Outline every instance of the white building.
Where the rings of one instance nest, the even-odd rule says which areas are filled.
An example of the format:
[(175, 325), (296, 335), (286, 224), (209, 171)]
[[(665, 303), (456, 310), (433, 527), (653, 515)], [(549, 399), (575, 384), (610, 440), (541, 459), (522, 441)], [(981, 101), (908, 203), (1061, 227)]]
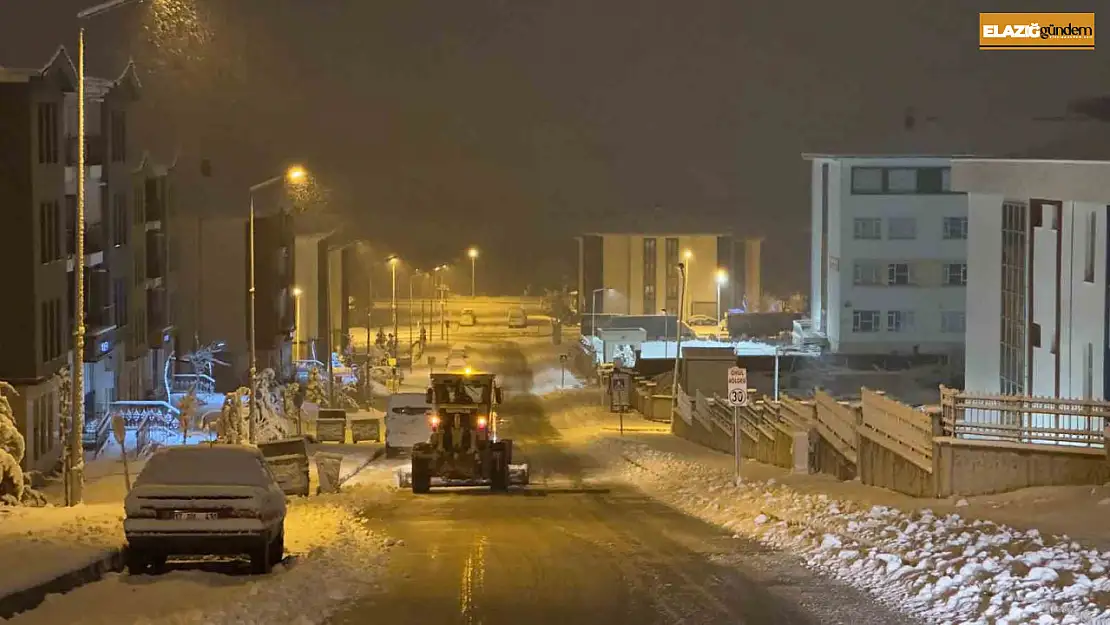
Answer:
[(743, 277), (734, 275), (733, 237), (723, 234), (681, 234), (675, 233), (653, 234), (619, 234), (608, 233), (579, 235), (578, 279), (579, 311), (636, 315), (666, 312), (673, 315), (678, 311), (682, 286), (678, 266), (682, 262), (686, 269), (685, 316), (700, 314), (718, 318), (717, 310), (729, 308), (733, 300), (733, 284)]
[(976, 392), (1104, 399), (1110, 386), (1105, 377), (1108, 348), (1107, 263), (1106, 245), (1110, 208), (1110, 161), (958, 159), (953, 162), (953, 187), (969, 194), (969, 287), (974, 296), (969, 299), (965, 388)]
[(811, 322), (813, 331), (827, 338), (831, 351), (864, 354), (897, 354), (931, 353), (959, 356), (964, 344), (967, 253), (967, 197), (950, 188), (950, 158), (923, 156), (805, 155), (812, 164)]

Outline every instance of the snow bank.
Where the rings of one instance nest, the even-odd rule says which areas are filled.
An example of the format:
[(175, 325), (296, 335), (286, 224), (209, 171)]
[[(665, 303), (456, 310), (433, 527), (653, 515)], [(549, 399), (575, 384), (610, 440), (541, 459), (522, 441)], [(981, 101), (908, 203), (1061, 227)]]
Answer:
[(293, 623), (300, 625), (322, 623), (353, 598), (373, 588), (380, 569), (383, 550), (394, 543), (367, 530), (355, 517), (360, 502), (348, 495), (333, 495), (292, 502), (286, 522), (286, 560), (267, 576), (234, 575), (196, 570), (174, 570), (161, 576), (134, 576), (119, 573), (64, 595), (52, 595), (38, 609), (19, 615), (9, 622), (17, 624), (110, 624), (133, 623), (138, 625), (234, 623), (249, 624)]
[(940, 517), (927, 510), (912, 514), (881, 506), (868, 507), (819, 495), (802, 495), (771, 481), (733, 484), (731, 474), (650, 449), (647, 445), (604, 439), (601, 444), (609, 451), (619, 452), (629, 461), (622, 470), (624, 478), (683, 511), (803, 558), (806, 564), (867, 591), (902, 610), (934, 622), (1018, 624), (1110, 622), (1110, 553), (1087, 549), (1065, 536), (1042, 537), (1035, 529), (1025, 532), (988, 522), (965, 519), (955, 513)]
[(558, 367), (547, 367), (533, 372), (531, 394), (541, 396), (564, 390), (579, 389), (584, 387), (585, 383), (568, 370), (564, 371)]

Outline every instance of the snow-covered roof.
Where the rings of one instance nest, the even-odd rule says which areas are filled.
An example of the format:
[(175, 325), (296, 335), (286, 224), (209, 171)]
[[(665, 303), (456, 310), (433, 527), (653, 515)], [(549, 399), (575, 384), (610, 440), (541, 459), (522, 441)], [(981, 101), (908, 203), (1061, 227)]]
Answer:
[(56, 78), (60, 81), (63, 91), (75, 91), (77, 84), (77, 71), (64, 46), (59, 46), (48, 62), (43, 67), (35, 69), (23, 68), (11, 68), (0, 66), (0, 83), (24, 83), (29, 82), (33, 79)]

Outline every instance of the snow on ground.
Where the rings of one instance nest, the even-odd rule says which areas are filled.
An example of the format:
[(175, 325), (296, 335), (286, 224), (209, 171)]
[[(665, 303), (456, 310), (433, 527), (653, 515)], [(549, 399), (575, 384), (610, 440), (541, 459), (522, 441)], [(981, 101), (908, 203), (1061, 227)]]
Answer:
[(585, 384), (570, 371), (556, 367), (547, 367), (534, 371), (533, 376), (531, 393), (538, 396), (542, 396), (559, 391), (584, 388)]
[(51, 596), (38, 608), (15, 617), (9, 622), (20, 625), (86, 624), (90, 625), (223, 623), (308, 625), (323, 622), (346, 602), (373, 588), (379, 574), (384, 550), (395, 543), (366, 529), (356, 517), (360, 507), (370, 504), (381, 490), (361, 489), (355, 494), (332, 495), (291, 501), (285, 527), (287, 559), (268, 576), (254, 576), (212, 572), (188, 565), (173, 567), (164, 575), (150, 576), (110, 575), (102, 581), (83, 586), (68, 594)]
[(803, 558), (806, 564), (867, 591), (893, 605), (932, 622), (988, 624), (1110, 622), (1110, 553), (1089, 549), (1064, 536), (1044, 536), (1035, 530), (1021, 531), (999, 524), (962, 518), (959, 514), (938, 515), (926, 509), (911, 514), (886, 506), (864, 506), (848, 501), (838, 501), (822, 494), (800, 494), (771, 480), (734, 485), (731, 473), (692, 462), (642, 444), (603, 438), (599, 443), (607, 451), (620, 453), (629, 461), (622, 470), (622, 477), (683, 511)]

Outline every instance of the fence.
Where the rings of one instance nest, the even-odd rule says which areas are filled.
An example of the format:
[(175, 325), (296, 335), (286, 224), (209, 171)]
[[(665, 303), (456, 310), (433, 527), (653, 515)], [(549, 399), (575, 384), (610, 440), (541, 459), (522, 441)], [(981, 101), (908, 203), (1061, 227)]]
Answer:
[(215, 382), (213, 378), (205, 374), (185, 373), (187, 374), (174, 374), (172, 381), (172, 391), (175, 393), (186, 393), (195, 388), (197, 392), (204, 393), (215, 393)]
[[(180, 428), (178, 417), (180, 411), (166, 401), (148, 401), (126, 400), (112, 403), (109, 408), (109, 415), (119, 415), (123, 418), (126, 429), (130, 432), (134, 432), (136, 441), (136, 453), (142, 453), (150, 447), (156, 434), (176, 434)], [(111, 421), (110, 417), (105, 421)]]
[(1103, 433), (1110, 413), (1110, 402), (1105, 401), (1031, 396), (1004, 396), (972, 393), (941, 387), (942, 424), (945, 433), (956, 438), (994, 440), (1012, 442), (1101, 448), (1105, 446)]
[(717, 395), (707, 396), (699, 391), (695, 392), (690, 410), (690, 420), (674, 420), (675, 433), (724, 452), (734, 453), (734, 436), (739, 435), (741, 455), (768, 464), (790, 469), (806, 471), (806, 458), (808, 451), (807, 424), (811, 419), (809, 412), (812, 408), (804, 403), (789, 399), (779, 402), (762, 399), (754, 389), (749, 389), (749, 406), (735, 408), (735, 421), (740, 431), (734, 432), (734, 410), (725, 399)]
[(846, 402), (840, 402), (818, 388), (813, 396), (816, 409), (814, 417), (815, 427), (822, 438), (838, 453), (853, 465), (857, 463), (858, 453), (858, 443), (856, 431), (861, 415)]

